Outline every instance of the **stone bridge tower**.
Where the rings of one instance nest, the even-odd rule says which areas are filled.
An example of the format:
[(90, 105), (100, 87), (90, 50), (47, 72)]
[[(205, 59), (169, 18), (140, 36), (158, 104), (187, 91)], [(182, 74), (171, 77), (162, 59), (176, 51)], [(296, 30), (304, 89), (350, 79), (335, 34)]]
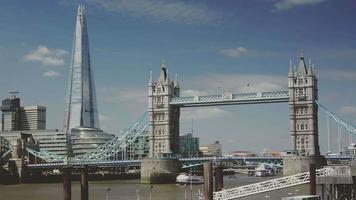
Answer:
[(307, 67), (303, 54), (301, 54), (298, 68), (294, 69), (291, 62), (290, 65), (288, 80), (288, 84), (290, 100), (289, 99), (290, 113), (290, 130), (293, 150), (295, 150), (297, 155), (306, 156), (320, 155), (318, 137), (318, 107), (315, 102), (318, 98), (317, 80), (314, 66), (309, 62)]
[(175, 155), (179, 153), (179, 128), (180, 108), (171, 106), (169, 104), (171, 98), (179, 95), (180, 90), (178, 81), (176, 75), (176, 79), (174, 82), (169, 79), (169, 77), (166, 63), (164, 61), (161, 66), (161, 70), (159, 78), (156, 82), (152, 80), (152, 74), (150, 74), (150, 77), (148, 89), (148, 101), (149, 123), (149, 154), (150, 158), (169, 157), (172, 155)]

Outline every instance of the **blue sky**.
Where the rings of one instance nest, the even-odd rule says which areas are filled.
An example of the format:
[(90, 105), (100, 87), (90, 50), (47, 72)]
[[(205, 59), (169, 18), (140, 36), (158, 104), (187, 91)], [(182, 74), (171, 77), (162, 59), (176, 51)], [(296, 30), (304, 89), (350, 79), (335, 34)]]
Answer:
[[(240, 92), (283, 90), (287, 88), (287, 78), (289, 58), (296, 64), (300, 52), (303, 48), (306, 57), (310, 57), (316, 66), (319, 80), (319, 100), (330, 109), (352, 123), (356, 125), (356, 96), (355, 92), (356, 78), (356, 2), (352, 0), (226, 0), (219, 1), (106, 0), (85, 0), (93, 68), (94, 68), (98, 102), (102, 128), (109, 133), (117, 133), (136, 119), (146, 110), (147, 83), (150, 69), (158, 79), (160, 64), (163, 59), (167, 61), (171, 79), (178, 72), (182, 95), (190, 95), (220, 93), (224, 90)], [(78, 1), (62, 0), (55, 1), (35, 0), (26, 1), (14, 0), (2, 2), (0, 9), (0, 98), (8, 97), (8, 91), (20, 91), (23, 105), (41, 104), (47, 107), (47, 128), (61, 128), (63, 121), (64, 100), (66, 89), (77, 5)], [(215, 107), (188, 109), (182, 109), (181, 132), (186, 133), (190, 128), (190, 121), (194, 117), (194, 135), (201, 137), (201, 144), (221, 140), (225, 152), (236, 150), (248, 150), (261, 151), (265, 148), (273, 150), (281, 150), (289, 146), (288, 104), (283, 104)], [(320, 141), (322, 151), (326, 150), (325, 116), (320, 111)], [(336, 149), (336, 138), (334, 137), (332, 148)]]

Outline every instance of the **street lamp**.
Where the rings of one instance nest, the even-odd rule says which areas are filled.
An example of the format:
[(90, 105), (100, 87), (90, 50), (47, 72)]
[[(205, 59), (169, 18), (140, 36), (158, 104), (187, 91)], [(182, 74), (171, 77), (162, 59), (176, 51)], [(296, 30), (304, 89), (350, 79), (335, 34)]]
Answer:
[(140, 200), (139, 193), (139, 189), (137, 187), (136, 192), (137, 196), (137, 200)]
[(111, 190), (110, 186), (109, 188), (106, 188), (106, 200), (109, 200), (109, 191)]
[(150, 200), (152, 200), (152, 194), (153, 186), (151, 184), (150, 189)]

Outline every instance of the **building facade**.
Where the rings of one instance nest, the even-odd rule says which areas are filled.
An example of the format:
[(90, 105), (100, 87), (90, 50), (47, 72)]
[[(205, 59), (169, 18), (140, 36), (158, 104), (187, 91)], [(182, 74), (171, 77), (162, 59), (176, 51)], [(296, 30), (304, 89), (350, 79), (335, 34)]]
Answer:
[(44, 130), (46, 127), (46, 107), (42, 106), (29, 106), (21, 107), (20, 99), (14, 95), (13, 96), (2, 101), (1, 112), (2, 110), (2, 131), (9, 131), (30, 130)]
[(19, 98), (14, 95), (10, 96), (12, 97), (2, 100), (1, 110), (2, 112), (2, 131), (11, 131), (20, 130), (20, 126), (19, 122), (20, 116), (20, 98)]
[(157, 81), (152, 81), (152, 73), (150, 77), (148, 89), (148, 102), (149, 124), (149, 148), (150, 150), (149, 157), (166, 157), (179, 154), (179, 129), (180, 109), (169, 105), (170, 98), (175, 96), (179, 96), (180, 90), (177, 78), (174, 82), (169, 79), (168, 71), (166, 63), (162, 63), (160, 75)]
[(42, 130), (46, 129), (46, 107), (42, 106), (26, 106), (20, 108), (20, 130)]
[(190, 133), (188, 133), (188, 134), (180, 136), (179, 143), (180, 141), (180, 155), (183, 157), (196, 157), (200, 156), (199, 145), (199, 138), (195, 137)]
[(297, 69), (292, 67), (292, 62), (290, 62), (290, 66), (288, 78), (289, 97), (290, 97), (289, 103), (290, 111), (290, 130), (293, 150), (295, 150), (298, 155), (306, 156), (311, 155), (320, 155), (318, 139), (318, 107), (314, 100), (318, 100), (317, 91), (317, 80), (314, 66), (309, 61), (308, 67), (305, 62), (304, 55), (301, 54), (298, 67)]
[(94, 79), (90, 59), (89, 42), (84, 4), (79, 4), (76, 20), (76, 25), (73, 44), (72, 56), (72, 60), (70, 68), (69, 82), (66, 100), (66, 104), (64, 122), (64, 130), (70, 130), (76, 127), (100, 128), (99, 124), (98, 113), (96, 102)]
[(208, 144), (200, 145), (199, 149), (204, 157), (209, 157), (218, 156), (216, 157), (222, 156), (222, 144), (218, 141), (214, 141), (216, 142), (212, 144)]

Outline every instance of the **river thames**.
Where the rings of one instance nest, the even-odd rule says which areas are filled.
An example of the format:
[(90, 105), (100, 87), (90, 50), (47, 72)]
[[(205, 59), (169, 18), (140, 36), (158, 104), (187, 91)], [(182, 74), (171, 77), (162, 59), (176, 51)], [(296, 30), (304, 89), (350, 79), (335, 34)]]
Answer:
[[(89, 199), (94, 200), (106, 200), (106, 189), (111, 188), (109, 194), (110, 200), (150, 200), (150, 189), (151, 191), (151, 200), (184, 200), (185, 191), (190, 200), (190, 186), (186, 187), (174, 184), (156, 185), (140, 184), (138, 180), (114, 180), (112, 181), (97, 181), (89, 182)], [(44, 184), (33, 184), (11, 185), (0, 185), (0, 200), (62, 200), (62, 183), (46, 183)], [(300, 185), (302, 186), (293, 187), (268, 193), (246, 197), (241, 199), (245, 200), (266, 199), (280, 200), (282, 197), (306, 194), (308, 193), (308, 185)], [(224, 179), (225, 188), (230, 188), (262, 181), (275, 177), (262, 178), (258, 177), (251, 177), (244, 175), (238, 175), (233, 178), (230, 176), (225, 176)], [(72, 182), (72, 199), (75, 200), (80, 199), (80, 186), (79, 182)], [(195, 185), (192, 187), (193, 195), (193, 199), (197, 199), (198, 190), (203, 191), (203, 185)]]

